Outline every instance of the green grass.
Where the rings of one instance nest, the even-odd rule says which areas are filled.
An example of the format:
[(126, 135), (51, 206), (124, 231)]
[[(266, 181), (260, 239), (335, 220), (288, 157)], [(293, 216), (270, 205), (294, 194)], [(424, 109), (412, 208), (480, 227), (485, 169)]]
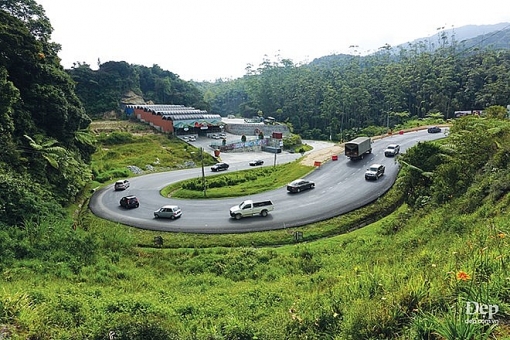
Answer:
[[(118, 135), (125, 134), (131, 137), (126, 142), (118, 144), (110, 144), (107, 142), (112, 140), (111, 135), (101, 135), (99, 139), (101, 145), (98, 151), (93, 155), (91, 167), (96, 181), (103, 183), (109, 181), (120, 178), (128, 177), (136, 175), (132, 171), (128, 169), (128, 166), (134, 166), (146, 172), (166, 171), (185, 168), (194, 167), (201, 163), (201, 157), (199, 149), (178, 139), (161, 134), (150, 134), (138, 136), (133, 136), (127, 133), (117, 133)], [(204, 165), (211, 165), (215, 163), (215, 159), (210, 154), (204, 154)]]
[[(510, 298), (508, 260), (510, 245), (510, 196), (507, 191), (496, 200), (482, 200), (466, 213), (466, 196), (437, 207), (413, 210), (401, 203), (403, 191), (395, 188), (370, 205), (339, 217), (303, 227), (257, 233), (214, 235), (184, 234), (141, 230), (96, 218), (84, 205), (74, 231), (69, 221), (41, 221), (27, 224), (22, 228), (0, 229), (0, 334), (15, 339), (106, 339), (112, 330), (116, 339), (459, 339), (509, 339)], [(476, 301), (500, 306), (497, 318), (501, 323), (493, 328), (482, 323), (466, 323), (465, 301)], [(160, 235), (165, 239), (162, 248), (153, 246), (153, 238)], [(296, 231), (303, 232), (303, 241), (296, 242), (293, 236)], [(458, 279), (457, 274), (463, 272), (470, 276), (467, 280)]]
[[(206, 193), (208, 198), (214, 198), (233, 197), (254, 194), (279, 188), (296, 179), (304, 176), (315, 169), (314, 167), (306, 166), (299, 164), (299, 160), (293, 162), (273, 167), (263, 167), (211, 176), (206, 176)], [(183, 198), (190, 199), (199, 198), (204, 199), (203, 188), (203, 178), (199, 177), (172, 184), (161, 190), (161, 194), (166, 197)]]
[[(79, 261), (80, 248), (75, 250), (76, 260), (53, 264), (34, 259), (16, 263), (2, 270), (0, 300), (0, 324), (15, 326), (20, 338), (100, 338), (114, 329), (120, 338), (142, 338), (141, 334), (153, 339), (241, 338), (278, 339), (326, 338), (347, 339), (418, 339), (448, 331), (454, 334), (482, 333), (480, 325), (468, 325), (455, 317), (450, 308), (462, 309), (465, 300), (477, 301), (489, 296), (491, 302), (500, 306), (502, 318), (508, 312), (507, 267), (501, 256), (508, 253), (509, 240), (499, 235), (510, 233), (510, 220), (507, 211), (492, 217), (489, 227), (479, 215), (484, 207), (471, 215), (457, 215), (452, 204), (419, 216), (411, 216), (404, 204), (393, 214), (365, 227), (345, 234), (275, 247), (242, 246), (244, 242), (262, 240), (265, 233), (209, 236), (168, 234), (162, 233), (166, 244), (178, 236), (183, 244), (179, 249), (137, 247), (142, 238), (149, 240), (155, 233), (122, 226), (87, 215), (83, 222), (97, 243), (96, 260)], [(305, 234), (338, 228), (343, 219), (337, 218), (301, 229)], [(510, 336), (508, 327), (502, 324), (491, 333), (501, 339)], [(456, 279), (455, 273), (466, 271), (473, 279), (465, 282)], [(212, 239), (225, 239), (224, 246), (206, 247)], [(502, 212), (508, 203), (507, 199), (494, 208)], [(232, 247), (227, 247), (227, 237), (232, 237)], [(466, 237), (459, 237), (458, 229), (462, 229)]]

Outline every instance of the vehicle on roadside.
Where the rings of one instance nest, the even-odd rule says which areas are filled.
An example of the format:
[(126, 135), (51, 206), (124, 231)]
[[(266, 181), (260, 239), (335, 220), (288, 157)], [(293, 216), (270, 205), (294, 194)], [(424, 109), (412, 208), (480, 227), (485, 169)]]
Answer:
[(194, 136), (190, 136), (189, 139), (189, 141), (196, 141), (196, 137)]
[(427, 130), (428, 133), (439, 133), (441, 132), (441, 128), (437, 126), (432, 126), (434, 127), (429, 127)]
[(115, 182), (114, 186), (114, 190), (116, 191), (120, 190), (124, 190), (128, 188), (130, 186), (130, 182), (127, 180), (119, 180)]
[(307, 180), (303, 179), (297, 179), (287, 184), (287, 190), (292, 193), (298, 193), (305, 190), (312, 189), (315, 187), (315, 183), (312, 181)]
[(385, 166), (380, 164), (372, 164), (367, 170), (365, 173), (365, 179), (368, 180), (376, 180), (382, 176), (384, 175), (385, 170)]
[(251, 166), (255, 166), (262, 165), (264, 164), (264, 161), (259, 159), (255, 160), (253, 160), (249, 162), (250, 167)]
[(385, 156), (387, 157), (391, 157), (395, 156), (400, 153), (400, 146), (397, 144), (391, 144), (387, 146), (384, 152)]
[(274, 210), (274, 206), (272, 201), (268, 200), (262, 201), (258, 201), (246, 200), (237, 205), (230, 208), (230, 216), (238, 220), (244, 217), (259, 215), (263, 217), (267, 216), (269, 212)]
[(169, 218), (173, 220), (182, 216), (182, 210), (179, 206), (175, 205), (165, 205), (158, 209), (158, 210), (154, 211), (154, 217), (157, 218)]
[(215, 172), (227, 170), (229, 167), (230, 166), (226, 163), (222, 162), (216, 164), (211, 167), (211, 171)]
[(345, 155), (351, 159), (349, 160), (358, 160), (363, 159), (365, 154), (370, 154), (372, 151), (372, 140), (368, 137), (359, 137), (345, 143)]
[(139, 206), (139, 201), (137, 197), (133, 195), (128, 195), (130, 196), (125, 196), (121, 198), (120, 202), (120, 206), (121, 206), (128, 209), (131, 208), (138, 208)]

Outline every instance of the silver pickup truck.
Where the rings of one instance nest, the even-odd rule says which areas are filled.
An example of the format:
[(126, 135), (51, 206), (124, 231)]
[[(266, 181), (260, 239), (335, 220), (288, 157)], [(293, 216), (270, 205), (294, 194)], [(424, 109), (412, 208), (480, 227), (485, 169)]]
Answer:
[(268, 200), (264, 201), (258, 201), (246, 200), (239, 204), (230, 208), (230, 216), (238, 220), (244, 217), (258, 215), (265, 217), (267, 216), (269, 212), (274, 210), (274, 206), (272, 201)]

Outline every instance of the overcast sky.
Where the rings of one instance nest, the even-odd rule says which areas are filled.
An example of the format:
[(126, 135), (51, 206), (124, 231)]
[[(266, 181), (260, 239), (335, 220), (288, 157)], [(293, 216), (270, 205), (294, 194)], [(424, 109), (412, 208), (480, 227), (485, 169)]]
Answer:
[(86, 62), (96, 69), (98, 62), (119, 61), (148, 66), (157, 65), (180, 76), (184, 80), (210, 80), (236, 78), (244, 75), (246, 66), (251, 63), (256, 69), (266, 57), (274, 62), (277, 58), (290, 59), (297, 64), (309, 62), (318, 57), (340, 53), (367, 54), (386, 44), (393, 46), (420, 38), (436, 35), (438, 27), (455, 28), (467, 25), (482, 25), (510, 22), (510, 13), (507, 0), (424, 0), (420, 1), (398, 0), (314, 0), (142, 0), (35, 0), (45, 8), (54, 30), (51, 40), (62, 45), (60, 55), (64, 68), (70, 68), (74, 62)]

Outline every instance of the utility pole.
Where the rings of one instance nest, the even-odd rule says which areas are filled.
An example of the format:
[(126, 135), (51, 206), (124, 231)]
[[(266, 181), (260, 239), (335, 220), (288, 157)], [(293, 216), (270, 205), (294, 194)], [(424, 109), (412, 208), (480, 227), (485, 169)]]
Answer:
[(206, 197), (206, 183), (204, 167), (204, 158), (203, 153), (204, 151), (202, 146), (201, 148), (201, 159), (202, 175), (203, 193), (204, 197)]

